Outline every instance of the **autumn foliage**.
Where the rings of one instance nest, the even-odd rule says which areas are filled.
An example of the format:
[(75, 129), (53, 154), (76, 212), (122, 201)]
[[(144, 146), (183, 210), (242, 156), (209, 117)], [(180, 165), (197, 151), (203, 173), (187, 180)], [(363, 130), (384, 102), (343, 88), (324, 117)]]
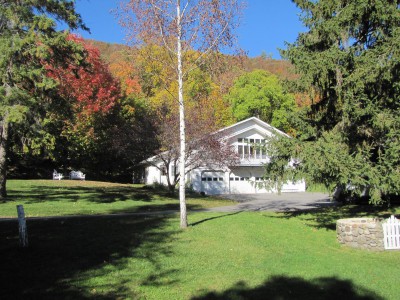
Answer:
[(139, 77), (139, 73), (132, 62), (126, 57), (123, 56), (121, 52), (116, 52), (111, 55), (111, 61), (109, 67), (110, 71), (114, 77), (118, 79), (120, 82), (122, 92), (127, 96), (132, 95), (137, 95), (141, 93), (141, 86), (139, 82), (140, 81)]
[(120, 91), (119, 82), (113, 77), (106, 64), (101, 60), (99, 50), (81, 38), (71, 34), (69, 38), (74, 41), (83, 45), (87, 53), (87, 66), (80, 66), (70, 65), (66, 68), (54, 68), (51, 66), (47, 66), (49, 76), (59, 82), (59, 92), (62, 97), (71, 101), (74, 103), (75, 112), (88, 114), (96, 112), (104, 113), (108, 111), (113, 107), (120, 96)]

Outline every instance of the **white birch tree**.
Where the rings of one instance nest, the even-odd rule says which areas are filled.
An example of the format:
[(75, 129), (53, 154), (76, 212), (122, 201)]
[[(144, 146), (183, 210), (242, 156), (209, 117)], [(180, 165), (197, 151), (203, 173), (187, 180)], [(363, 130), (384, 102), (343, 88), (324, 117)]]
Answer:
[[(180, 147), (179, 170), (180, 176), (179, 189), (180, 211), (180, 228), (186, 228), (188, 224), (187, 220), (185, 190), (185, 164), (186, 150), (185, 127), (185, 107), (184, 92), (185, 82), (189, 73), (200, 66), (204, 67), (211, 57), (217, 57), (223, 51), (233, 47), (236, 43), (235, 29), (238, 27), (244, 3), (238, 0), (130, 0), (121, 2), (117, 13), (121, 23), (127, 30), (128, 40), (137, 46), (157, 45), (163, 48), (168, 54), (168, 59), (159, 61), (164, 67), (172, 70), (178, 85), (178, 95), (170, 94), (178, 100), (180, 127)], [(150, 51), (146, 59), (158, 60)], [(216, 66), (212, 62), (206, 66)], [(193, 58), (193, 51), (198, 54)]]

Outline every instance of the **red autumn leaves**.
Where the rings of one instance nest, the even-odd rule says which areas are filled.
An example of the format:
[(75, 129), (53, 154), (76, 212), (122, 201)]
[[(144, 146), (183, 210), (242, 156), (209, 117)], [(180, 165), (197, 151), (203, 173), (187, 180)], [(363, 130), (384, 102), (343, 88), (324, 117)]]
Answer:
[(86, 61), (87, 65), (83, 66), (69, 65), (65, 68), (58, 68), (56, 69), (51, 66), (47, 66), (48, 71), (48, 76), (59, 82), (59, 92), (62, 97), (74, 103), (74, 109), (76, 113), (82, 113), (86, 114), (97, 113), (105, 113), (111, 109), (119, 99), (121, 94), (120, 85), (117, 79), (114, 78), (108, 68), (107, 64), (102, 61), (98, 49), (87, 43), (81, 38), (74, 35), (69, 35), (70, 39), (82, 45), (87, 53)]

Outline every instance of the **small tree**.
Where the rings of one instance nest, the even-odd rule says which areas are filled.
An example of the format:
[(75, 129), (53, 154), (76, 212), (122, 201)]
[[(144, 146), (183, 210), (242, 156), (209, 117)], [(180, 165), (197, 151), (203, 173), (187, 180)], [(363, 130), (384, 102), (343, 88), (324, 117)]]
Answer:
[[(185, 175), (198, 167), (205, 166), (218, 169), (228, 165), (233, 166), (238, 164), (239, 160), (236, 152), (231, 147), (215, 129), (214, 119), (201, 107), (187, 109), (187, 116), (190, 120), (186, 126), (186, 142)], [(148, 163), (156, 167), (161, 171), (165, 171), (168, 187), (170, 191), (174, 190), (180, 179), (180, 173), (174, 171), (178, 169), (180, 160), (180, 146), (178, 136), (179, 130), (179, 120), (176, 115), (169, 115), (162, 119), (158, 127), (159, 131), (157, 137), (160, 147), (159, 151)], [(158, 161), (163, 161), (162, 165), (157, 164)]]
[[(237, 0), (191, 0), (184, 1), (178, 0), (131, 0), (120, 3), (120, 21), (129, 31), (129, 38), (138, 45), (158, 45), (164, 49), (168, 55), (166, 59), (158, 61), (163, 67), (171, 70), (174, 77), (167, 80), (175, 79), (178, 85), (178, 90), (175, 96), (179, 104), (179, 116), (180, 148), (179, 170), (180, 178), (179, 189), (180, 209), (181, 213), (180, 222), (181, 228), (187, 228), (187, 221), (185, 191), (185, 166), (186, 150), (185, 117), (184, 82), (192, 70), (204, 64), (206, 60), (223, 48), (231, 47), (235, 41), (234, 30), (237, 26), (242, 6)], [(197, 50), (200, 54), (193, 60), (192, 50)], [(151, 53), (145, 59), (155, 60)]]

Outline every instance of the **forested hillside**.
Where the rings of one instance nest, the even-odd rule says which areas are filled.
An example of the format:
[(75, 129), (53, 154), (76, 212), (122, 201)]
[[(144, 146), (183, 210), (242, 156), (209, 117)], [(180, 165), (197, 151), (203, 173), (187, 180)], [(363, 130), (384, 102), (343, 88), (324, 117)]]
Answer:
[[(86, 63), (79, 67), (70, 65), (63, 68), (53, 69), (48, 65), (48, 76), (58, 83), (58, 93), (53, 95), (65, 105), (60, 111), (47, 116), (48, 120), (38, 129), (46, 137), (40, 141), (20, 130), (19, 134), (12, 134), (13, 141), (10, 154), (10, 176), (21, 178), (37, 178), (50, 177), (53, 168), (65, 173), (72, 169), (79, 169), (88, 174), (88, 179), (98, 179), (124, 181), (131, 181), (133, 176), (140, 177), (138, 165), (145, 158), (170, 148), (177, 139), (177, 102), (167, 90), (174, 91), (177, 87), (172, 75), (158, 63), (166, 54), (162, 48), (152, 47), (135, 50), (125, 45), (112, 44), (70, 36), (74, 42), (83, 46), (86, 52)], [(208, 133), (246, 118), (256, 116), (290, 133), (294, 131), (288, 121), (290, 114), (297, 110), (300, 97), (290, 93), (283, 81), (296, 78), (289, 62), (282, 60), (274, 60), (264, 55), (255, 58), (224, 56), (220, 56), (219, 69), (212, 74), (208, 73), (200, 66), (190, 74), (184, 93), (187, 112), (188, 141), (197, 140)], [(156, 59), (150, 62), (143, 59), (143, 51), (151, 52)], [(194, 59), (200, 54), (193, 51), (191, 55)]]
[[(243, 57), (240, 61), (236, 60), (232, 60), (237, 65), (235, 66), (245, 72), (250, 72), (254, 70), (259, 69), (264, 70), (276, 75), (282, 79), (291, 79), (295, 77), (292, 66), (289, 61), (285, 60), (279, 60), (273, 59), (264, 54), (260, 54), (260, 56), (254, 57)], [(111, 63), (115, 62), (115, 52), (121, 53), (121, 56), (127, 58), (130, 54), (130, 48), (126, 45), (120, 44), (108, 43), (100, 41), (92, 40), (86, 40), (100, 50), (101, 56), (106, 62)]]

